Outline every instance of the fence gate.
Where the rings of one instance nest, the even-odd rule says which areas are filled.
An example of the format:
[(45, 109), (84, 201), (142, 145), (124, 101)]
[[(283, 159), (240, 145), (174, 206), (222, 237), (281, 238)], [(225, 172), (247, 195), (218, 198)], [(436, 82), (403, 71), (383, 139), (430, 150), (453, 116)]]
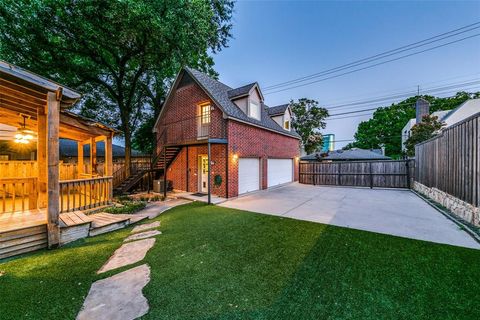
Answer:
[(329, 162), (300, 162), (299, 167), (299, 182), (304, 184), (345, 186), (395, 188), (410, 188), (414, 170), (414, 160), (389, 160), (387, 161), (363, 161)]

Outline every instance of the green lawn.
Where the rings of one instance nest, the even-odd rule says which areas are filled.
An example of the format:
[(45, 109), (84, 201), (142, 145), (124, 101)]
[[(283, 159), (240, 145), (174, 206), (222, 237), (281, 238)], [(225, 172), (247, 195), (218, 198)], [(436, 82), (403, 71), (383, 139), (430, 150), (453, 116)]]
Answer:
[[(405, 319), (480, 319), (480, 251), (435, 244), (366, 232), (198, 204), (190, 204), (173, 209), (160, 216), (162, 234), (143, 262), (152, 266), (151, 281), (144, 290), (151, 308), (145, 319)], [(73, 319), (92, 282), (99, 278), (95, 272), (118, 246), (129, 230), (117, 232), (88, 239), (68, 247), (50, 252), (43, 252), (0, 264), (0, 270), (6, 273), (0, 277), (0, 319), (37, 318)]]

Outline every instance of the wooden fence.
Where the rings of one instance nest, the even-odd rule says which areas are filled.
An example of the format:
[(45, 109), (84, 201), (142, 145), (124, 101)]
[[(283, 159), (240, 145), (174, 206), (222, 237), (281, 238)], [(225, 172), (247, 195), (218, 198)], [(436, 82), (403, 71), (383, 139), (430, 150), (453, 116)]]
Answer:
[(299, 182), (304, 184), (345, 186), (395, 188), (410, 188), (410, 184), (414, 171), (414, 162), (411, 160), (389, 160), (385, 161), (356, 161), (334, 162), (301, 162), (299, 165)]
[(417, 166), (415, 177), (416, 181), (428, 187), (436, 188), (451, 195), (475, 206), (480, 207), (480, 114), (479, 113), (467, 119), (446, 129), (439, 135), (416, 146), (415, 151)]

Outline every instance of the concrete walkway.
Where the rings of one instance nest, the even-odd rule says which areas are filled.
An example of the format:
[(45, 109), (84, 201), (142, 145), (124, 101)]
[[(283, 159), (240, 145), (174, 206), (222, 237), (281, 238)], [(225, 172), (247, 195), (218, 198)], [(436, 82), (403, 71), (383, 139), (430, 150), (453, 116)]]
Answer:
[(260, 191), (222, 203), (221, 206), (315, 222), (375, 232), (409, 238), (459, 246), (480, 249), (480, 244), (463, 231), (455, 224), (410, 191), (397, 189), (374, 189), (339, 187), (316, 186), (293, 183), (274, 189)]

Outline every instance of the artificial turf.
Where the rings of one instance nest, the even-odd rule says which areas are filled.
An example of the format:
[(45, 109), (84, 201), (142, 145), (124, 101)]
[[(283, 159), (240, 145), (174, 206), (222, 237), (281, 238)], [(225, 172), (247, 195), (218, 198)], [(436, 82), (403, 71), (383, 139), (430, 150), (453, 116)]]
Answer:
[[(480, 315), (478, 304), (480, 292), (480, 251), (301, 221), (194, 203), (172, 209), (160, 216), (162, 234), (143, 262), (136, 264), (148, 263), (151, 268), (151, 282), (143, 289), (151, 308), (145, 319), (479, 319)], [(5, 275), (0, 277), (0, 319), (32, 318), (73, 319), (91, 283), (98, 278), (95, 272), (125, 237), (128, 229), (106, 235), (88, 239), (63, 249), (35, 254), (0, 264), (0, 271), (5, 271)]]

